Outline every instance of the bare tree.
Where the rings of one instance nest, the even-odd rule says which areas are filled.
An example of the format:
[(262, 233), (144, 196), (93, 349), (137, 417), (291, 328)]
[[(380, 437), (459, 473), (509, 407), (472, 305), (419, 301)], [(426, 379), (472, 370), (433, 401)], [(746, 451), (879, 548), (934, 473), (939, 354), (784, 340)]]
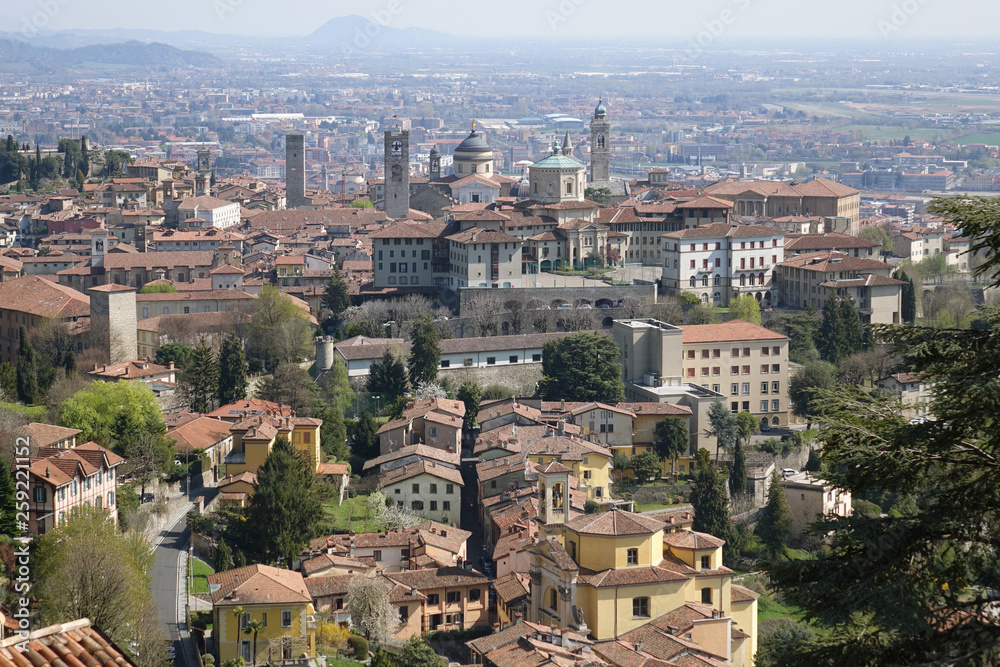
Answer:
[(559, 311), (559, 318), (564, 330), (569, 331), (580, 331), (593, 329), (595, 325), (594, 311), (590, 309), (575, 309)]
[(657, 303), (649, 302), (643, 310), (645, 316), (670, 324), (682, 324), (684, 320), (684, 313), (683, 308), (680, 302), (676, 297), (670, 296), (664, 296), (659, 299)]
[(193, 319), (182, 315), (170, 315), (163, 317), (160, 321), (160, 334), (166, 337), (166, 342), (171, 342), (180, 343), (184, 345), (193, 346), (197, 344), (198, 340), (198, 334)]
[(647, 304), (645, 300), (633, 295), (626, 295), (621, 301), (621, 309), (626, 319), (635, 319), (642, 316)]
[(509, 325), (509, 334), (514, 335), (525, 333), (529, 325), (529, 321), (531, 314), (528, 308), (528, 298), (524, 291), (515, 289), (505, 292), (504, 306), (505, 314), (504, 319)]
[(461, 316), (469, 318), (476, 327), (478, 335), (482, 337), (497, 335), (500, 318), (500, 312), (503, 308), (502, 300), (499, 295), (492, 291), (484, 291), (476, 294), (462, 309)]
[(553, 320), (552, 311), (548, 310), (538, 310), (531, 312), (530, 317), (533, 330), (537, 333), (548, 333), (553, 326), (552, 321)]
[(350, 612), (352, 624), (367, 638), (381, 643), (394, 634), (399, 624), (399, 615), (389, 599), (390, 584), (379, 575), (368, 577), (358, 575), (349, 582), (346, 606)]

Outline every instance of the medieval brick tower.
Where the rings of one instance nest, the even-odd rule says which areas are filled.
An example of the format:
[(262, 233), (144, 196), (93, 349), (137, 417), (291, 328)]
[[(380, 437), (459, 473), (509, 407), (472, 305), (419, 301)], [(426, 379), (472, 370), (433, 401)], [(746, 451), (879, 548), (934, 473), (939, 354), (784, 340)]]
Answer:
[(607, 112), (602, 98), (595, 110), (591, 123), (591, 157), (590, 182), (610, 182), (611, 132), (611, 124), (607, 116)]
[(385, 131), (385, 202), (384, 209), (387, 217), (395, 219), (406, 218), (409, 214), (409, 131), (396, 127)]
[(298, 134), (286, 135), (286, 208), (293, 209), (305, 205), (305, 168), (304, 135)]

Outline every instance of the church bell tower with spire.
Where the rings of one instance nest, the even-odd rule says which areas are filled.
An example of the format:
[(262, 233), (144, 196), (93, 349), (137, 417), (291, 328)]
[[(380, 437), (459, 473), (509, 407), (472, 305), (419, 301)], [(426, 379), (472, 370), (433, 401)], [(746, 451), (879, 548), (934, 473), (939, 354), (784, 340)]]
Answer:
[(610, 182), (610, 159), (611, 155), (610, 146), (611, 123), (608, 119), (606, 109), (601, 98), (591, 121), (591, 137), (590, 182)]

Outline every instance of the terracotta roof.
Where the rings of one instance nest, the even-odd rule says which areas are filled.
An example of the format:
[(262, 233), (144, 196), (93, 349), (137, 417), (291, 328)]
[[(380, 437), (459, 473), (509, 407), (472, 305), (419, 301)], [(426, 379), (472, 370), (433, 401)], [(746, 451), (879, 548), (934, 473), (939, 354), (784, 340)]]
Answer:
[(317, 472), (322, 475), (336, 476), (348, 474), (349, 470), (348, 464), (344, 463), (320, 463), (318, 466)]
[(198, 449), (202, 450), (207, 449), (231, 436), (231, 423), (218, 419), (205, 416), (201, 416), (172, 429), (166, 432), (167, 437), (175, 439), (178, 452), (188, 452)]
[(252, 398), (242, 400), (228, 405), (222, 406), (211, 412), (206, 416), (224, 419), (241, 419), (247, 415), (258, 414), (264, 414), (286, 416), (291, 416), (295, 414), (289, 406), (260, 399)]
[(461, 473), (453, 467), (441, 465), (433, 461), (420, 461), (379, 474), (379, 486), (387, 487), (421, 475), (426, 474), (464, 487)]
[(162, 366), (143, 360), (134, 360), (111, 365), (100, 366), (86, 372), (90, 375), (100, 378), (109, 378), (127, 380), (132, 380), (162, 374), (167, 374), (174, 370), (168, 366)]
[(220, 588), (211, 594), (213, 605), (226, 606), (261, 604), (290, 604), (311, 602), (312, 598), (300, 573), (268, 566), (255, 564), (208, 575), (208, 584), (219, 584)]
[(681, 531), (674, 533), (664, 533), (664, 543), (670, 546), (684, 549), (701, 550), (713, 549), (721, 547), (725, 544), (725, 541), (708, 534), (692, 531)]
[(182, 251), (160, 252), (108, 254), (104, 255), (104, 266), (108, 269), (132, 269), (141, 268), (151, 272), (156, 268), (193, 267), (206, 267), (211, 266), (214, 256), (214, 252), (210, 250), (204, 251)]
[(758, 599), (759, 594), (748, 588), (735, 584), (731, 584), (731, 602), (746, 602)]
[(820, 252), (808, 253), (784, 259), (778, 266), (784, 268), (799, 268), (805, 270), (819, 272), (844, 271), (879, 270), (891, 270), (892, 266), (876, 260), (865, 258), (857, 258), (838, 252), (824, 251)]
[(684, 344), (717, 343), (767, 340), (786, 341), (786, 336), (742, 320), (731, 320), (724, 323), (714, 324), (681, 326)]
[(29, 437), (31, 444), (38, 447), (46, 447), (63, 440), (81, 434), (82, 430), (41, 423), (31, 423), (21, 427), (25, 435)]
[(838, 248), (876, 248), (878, 243), (862, 239), (858, 237), (837, 233), (828, 233), (826, 234), (808, 234), (792, 238), (785, 243), (786, 251), (799, 251), (830, 250)]
[(244, 482), (256, 486), (257, 482), (257, 475), (254, 473), (249, 471), (245, 471), (234, 475), (229, 475), (221, 479), (216, 485), (220, 488), (239, 482)]
[(384, 576), (394, 582), (420, 590), (426, 590), (440, 588), (488, 584), (490, 580), (487, 576), (479, 572), (456, 567), (445, 567), (447, 568), (428, 569), (386, 574)]
[(368, 470), (390, 462), (411, 456), (415, 456), (432, 459), (458, 467), (460, 463), (460, 454), (456, 452), (450, 452), (425, 445), (418, 444), (404, 447), (397, 450), (366, 461), (362, 470)]
[(66, 318), (90, 316), (90, 298), (72, 288), (55, 283), (37, 275), (28, 275), (0, 282), (0, 309), (19, 312), (46, 318)]
[(581, 571), (579, 578), (580, 582), (597, 588), (647, 584), (652, 583), (688, 580), (690, 576), (663, 567), (654, 566), (617, 570), (606, 570), (599, 572), (591, 572)]
[(863, 274), (861, 278), (851, 279), (826, 281), (819, 285), (823, 287), (834, 288), (861, 287), (884, 286), (899, 286), (907, 284), (903, 281), (873, 274)]
[(26, 639), (16, 634), (0, 642), (0, 667), (132, 667), (135, 663), (109, 639), (91, 625), (90, 620), (85, 618), (73, 622), (50, 626), (32, 631)]
[(529, 579), (526, 575), (517, 572), (513, 572), (503, 577), (496, 579), (494, 583), (494, 588), (500, 600), (509, 605), (523, 598), (526, 598), (530, 592)]
[(570, 521), (565, 524), (568, 529), (580, 534), (585, 534), (609, 536), (640, 535), (652, 534), (665, 528), (663, 522), (640, 514), (636, 514), (622, 510), (612, 509), (612, 510), (595, 514), (585, 514)]

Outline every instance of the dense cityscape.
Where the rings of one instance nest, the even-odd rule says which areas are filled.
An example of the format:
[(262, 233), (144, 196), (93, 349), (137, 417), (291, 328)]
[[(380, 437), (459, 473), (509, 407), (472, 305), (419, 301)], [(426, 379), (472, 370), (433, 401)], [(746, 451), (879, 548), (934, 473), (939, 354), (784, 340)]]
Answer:
[(994, 415), (1000, 407), (1000, 235), (1000, 62), (981, 28), (950, 41), (926, 36), (925, 2), (896, 4), (855, 35), (766, 39), (753, 22), (788, 20), (739, 0), (665, 40), (638, 26), (631, 38), (605, 1), (569, 0), (523, 11), (521, 35), (480, 14), (416, 23), (402, 0), (331, 18), (303, 5), (297, 35), (281, 36), (290, 19), (273, 15), (273, 35), (244, 34), (243, 21), (269, 19), (242, 0), (205, 2), (188, 26), (174, 17), (140, 23), (107, 7), (108, 22), (56, 0), (0, 12), (0, 456), (0, 667), (459, 667), (657, 667), (1000, 664), (1000, 464)]

